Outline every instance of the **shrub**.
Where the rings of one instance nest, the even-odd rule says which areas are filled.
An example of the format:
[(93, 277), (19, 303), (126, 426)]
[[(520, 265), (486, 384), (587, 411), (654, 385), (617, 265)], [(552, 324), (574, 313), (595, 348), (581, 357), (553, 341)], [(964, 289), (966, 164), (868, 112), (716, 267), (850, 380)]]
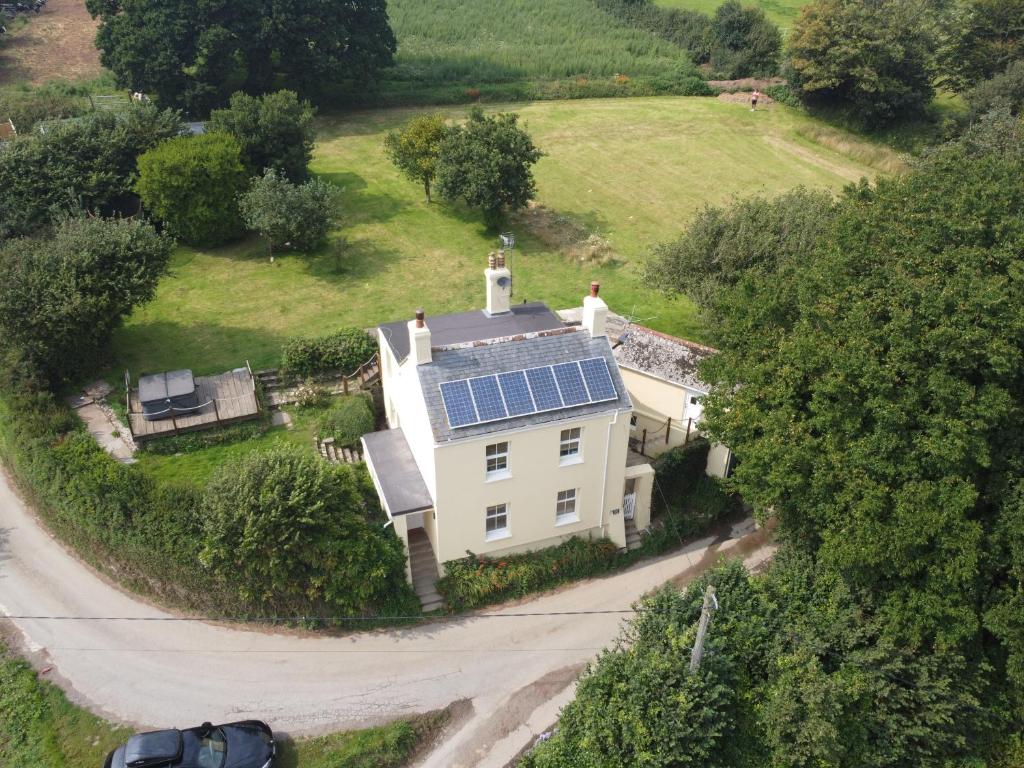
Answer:
[(328, 335), (310, 338), (306, 337), (296, 337), (286, 342), (282, 350), (281, 370), (286, 375), (302, 378), (335, 371), (351, 373), (372, 358), (377, 348), (375, 340), (361, 328), (348, 327)]
[(704, 476), (710, 447), (708, 440), (698, 439), (667, 451), (656, 458), (653, 464), (661, 494), (668, 499), (673, 499), (681, 496), (694, 486), (697, 480)]
[(300, 251), (310, 251), (324, 242), (336, 216), (337, 190), (332, 185), (317, 178), (298, 185), (290, 182), (273, 169), (268, 169), (264, 175), (253, 179), (250, 188), (239, 197), (239, 210), (247, 228), (262, 235), (266, 239), (271, 255), (274, 247), (288, 247)]
[(252, 610), (270, 611), (271, 615), (370, 615), (397, 595), (412, 595), (404, 576), (405, 557), (399, 539), (380, 526), (380, 512), (371, 482), (351, 465), (333, 466), (298, 448), (289, 446), (251, 453), (221, 467), (204, 492), (204, 535), (201, 559), (219, 579), (231, 582), (241, 603)]
[(1005, 72), (980, 83), (963, 95), (970, 109), (971, 116), (974, 120), (993, 109), (1006, 109), (1013, 115), (1020, 115), (1024, 109), (1024, 60), (1019, 60), (1009, 65)]
[(54, 120), (78, 117), (87, 113), (87, 101), (73, 89), (54, 84), (47, 85), (35, 88), (6, 89), (0, 93), (0, 119), (10, 119), (20, 135), (29, 135), (37, 123), (46, 120)]
[(258, 175), (269, 169), (273, 169), (292, 182), (301, 182), (308, 178), (308, 166), (315, 140), (314, 116), (315, 110), (308, 101), (300, 101), (294, 91), (283, 90), (258, 97), (239, 92), (232, 95), (229, 106), (212, 112), (206, 126), (208, 131), (227, 133), (235, 138), (241, 149), (243, 161), (251, 175)]
[(775, 102), (788, 106), (795, 107), (803, 106), (800, 99), (788, 85), (779, 84), (767, 86), (764, 90), (765, 95)]
[(350, 447), (357, 445), (363, 435), (373, 431), (376, 423), (369, 395), (361, 394), (342, 399), (318, 420), (317, 427), (320, 436), (326, 438), (334, 438), (337, 443)]
[(189, 244), (210, 246), (222, 244), (239, 236), (243, 232), (236, 199), (245, 187), (247, 175), (241, 161), (239, 145), (234, 138), (225, 134), (209, 133), (204, 135), (179, 137), (166, 141), (138, 158), (139, 178), (137, 189), (145, 206), (152, 215), (163, 223), (171, 234)]
[(263, 420), (253, 421), (230, 425), (216, 429), (168, 436), (146, 441), (139, 446), (140, 450), (159, 455), (171, 455), (196, 451), (219, 445), (256, 439), (266, 434), (270, 424)]
[(534, 551), (498, 557), (479, 556), (469, 552), (467, 557), (445, 563), (446, 575), (437, 582), (437, 588), (451, 609), (459, 611), (521, 596), (565, 582), (612, 570), (619, 557), (617, 546), (607, 539), (585, 539), (574, 537), (556, 546)]

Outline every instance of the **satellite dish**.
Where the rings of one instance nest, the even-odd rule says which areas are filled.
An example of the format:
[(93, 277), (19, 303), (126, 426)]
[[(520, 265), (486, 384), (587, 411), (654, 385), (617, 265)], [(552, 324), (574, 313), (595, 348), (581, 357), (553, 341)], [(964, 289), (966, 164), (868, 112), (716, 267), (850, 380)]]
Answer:
[(511, 284), (511, 278), (504, 276), (498, 278), (497, 282), (498, 286), (502, 288), (508, 288)]

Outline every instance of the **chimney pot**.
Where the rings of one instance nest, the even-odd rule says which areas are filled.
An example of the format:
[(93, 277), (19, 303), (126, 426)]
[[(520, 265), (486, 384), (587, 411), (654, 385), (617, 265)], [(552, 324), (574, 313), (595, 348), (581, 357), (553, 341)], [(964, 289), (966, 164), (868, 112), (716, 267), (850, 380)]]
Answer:
[(599, 295), (600, 286), (599, 282), (593, 280), (590, 285), (590, 296), (595, 298)]
[(423, 328), (425, 325), (425, 314), (423, 308), (415, 310), (415, 324), (417, 328)]
[(494, 252), (491, 252), (488, 256), (488, 266), (491, 270), (496, 268), (496, 256)]
[(497, 252), (497, 258), (496, 256), (497, 264), (498, 268), (505, 268), (505, 253), (503, 249), (502, 249)]

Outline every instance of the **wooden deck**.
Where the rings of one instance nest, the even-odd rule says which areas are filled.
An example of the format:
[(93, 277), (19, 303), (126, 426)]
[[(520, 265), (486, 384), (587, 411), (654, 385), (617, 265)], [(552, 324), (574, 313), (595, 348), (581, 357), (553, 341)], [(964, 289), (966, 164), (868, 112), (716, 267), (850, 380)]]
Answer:
[(202, 406), (197, 412), (156, 421), (146, 421), (143, 416), (137, 388), (132, 388), (129, 399), (129, 424), (135, 441), (143, 441), (158, 437), (200, 430), (256, 418), (259, 413), (259, 405), (255, 392), (254, 380), (247, 367), (218, 375), (195, 378), (198, 399)]

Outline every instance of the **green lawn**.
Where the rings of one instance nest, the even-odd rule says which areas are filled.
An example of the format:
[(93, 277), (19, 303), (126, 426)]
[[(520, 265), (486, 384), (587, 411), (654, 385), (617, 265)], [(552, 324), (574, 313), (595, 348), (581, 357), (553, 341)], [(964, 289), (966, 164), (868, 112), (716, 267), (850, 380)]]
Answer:
[[(410, 110), (372, 111), (324, 120), (313, 168), (342, 189), (343, 227), (333, 237), (348, 242), (338, 259), (332, 247), (314, 256), (285, 255), (271, 264), (256, 241), (211, 251), (179, 249), (154, 301), (134, 313), (115, 336), (112, 381), (128, 366), (134, 374), (187, 366), (198, 374), (226, 370), (250, 361), (254, 368), (277, 364), (281, 343), (291, 335), (323, 333), (343, 325), (368, 326), (408, 316), (420, 305), (429, 315), (482, 306), (485, 257), (498, 243), (475, 213), (441, 203), (425, 204), (420, 187), (401, 178), (382, 153), (382, 134), (415, 113)], [(591, 279), (599, 279), (611, 308), (667, 332), (700, 339), (702, 333), (689, 302), (668, 299), (641, 284), (637, 273), (654, 243), (676, 236), (702, 204), (727, 202), (733, 195), (780, 192), (800, 184), (837, 189), (861, 176), (899, 168), (893, 152), (860, 141), (784, 107), (757, 112), (707, 97), (538, 102), (517, 108), (545, 155), (536, 168), (540, 202), (606, 238), (619, 256), (615, 262), (601, 266), (578, 262), (517, 226), (518, 245), (512, 260), (515, 300), (543, 300), (557, 308), (578, 305)]]
[[(791, 27), (801, 8), (808, 4), (809, 0), (742, 0), (743, 5), (754, 5), (763, 9), (770, 20), (781, 28), (784, 33)], [(722, 0), (654, 0), (660, 5), (670, 8), (682, 8), (692, 10), (696, 10), (709, 15), (713, 15), (718, 7), (722, 4)]]
[[(10, 654), (0, 638), (0, 766), (12, 768), (100, 768), (107, 753), (129, 738), (133, 730), (106, 721), (71, 703), (58, 687), (40, 678), (28, 664)], [(279, 755), (275, 763), (278, 768), (401, 768), (448, 720), (448, 711), (440, 711), (393, 722), (383, 726), (298, 740), (281, 739)]]

